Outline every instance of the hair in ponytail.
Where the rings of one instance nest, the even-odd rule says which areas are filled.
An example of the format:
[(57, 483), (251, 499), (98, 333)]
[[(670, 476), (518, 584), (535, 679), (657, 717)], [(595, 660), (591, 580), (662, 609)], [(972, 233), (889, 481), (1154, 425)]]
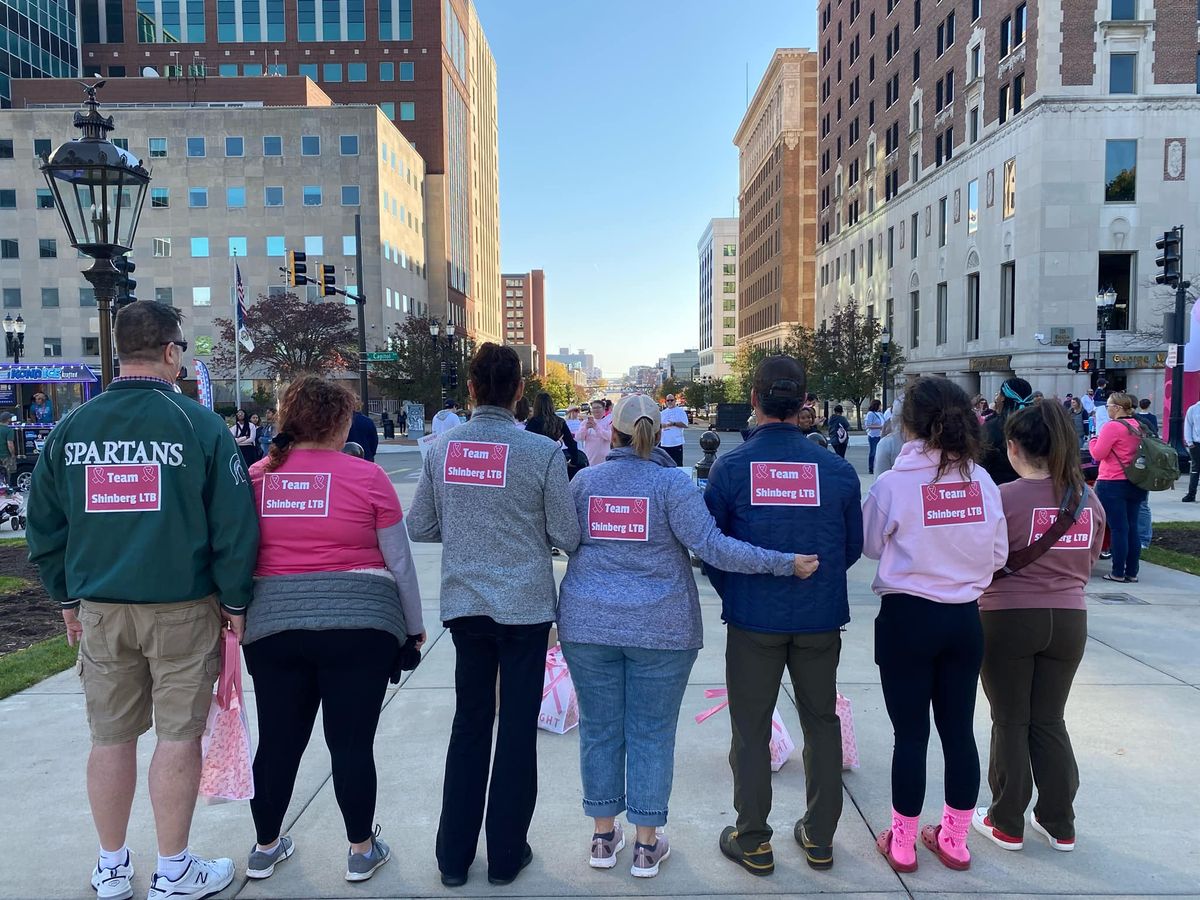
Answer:
[(498, 406), (507, 409), (511, 409), (522, 381), (522, 368), (520, 359), (515, 350), (509, 347), (487, 342), (481, 345), (470, 363), (469, 377), (476, 402), (480, 405)]
[(1081, 494), (1084, 484), (1079, 455), (1079, 442), (1069, 414), (1058, 402), (1043, 402), (1012, 413), (1005, 424), (1004, 433), (1007, 440), (1015, 442), (1028, 459), (1043, 463), (1048, 471), (1057, 493), (1064, 494), (1070, 491), (1073, 496)]
[(918, 378), (907, 390), (901, 412), (901, 422), (907, 437), (924, 441), (928, 449), (940, 451), (941, 456), (935, 481), (939, 480), (953, 468), (957, 468), (962, 478), (970, 480), (972, 465), (979, 458), (981, 441), (980, 426), (968, 396), (963, 389), (946, 378), (935, 376)]
[(643, 416), (636, 421), (632, 434), (627, 434), (614, 428), (612, 432), (613, 436), (613, 446), (618, 447), (631, 446), (640, 458), (649, 460), (654, 449), (658, 444), (661, 424)]

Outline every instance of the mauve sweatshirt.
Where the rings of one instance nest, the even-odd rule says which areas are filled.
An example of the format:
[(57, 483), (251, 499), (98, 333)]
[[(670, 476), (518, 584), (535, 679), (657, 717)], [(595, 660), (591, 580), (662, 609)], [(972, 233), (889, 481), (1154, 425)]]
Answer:
[(1008, 532), (998, 488), (983, 468), (972, 464), (967, 482), (955, 466), (936, 481), (940, 451), (927, 451), (922, 440), (905, 443), (891, 470), (877, 478), (864, 504), (864, 555), (880, 562), (872, 587), (876, 594), (904, 593), (943, 603), (967, 603), (977, 599), (992, 580), (993, 573), (1005, 563), (1008, 553)]

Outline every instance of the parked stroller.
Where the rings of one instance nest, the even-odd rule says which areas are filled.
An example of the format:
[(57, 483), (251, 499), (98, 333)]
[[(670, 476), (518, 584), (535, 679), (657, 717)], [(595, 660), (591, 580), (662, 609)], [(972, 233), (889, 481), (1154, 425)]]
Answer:
[(0, 529), (6, 522), (13, 531), (20, 530), (26, 528), (27, 493), (12, 490), (0, 485)]

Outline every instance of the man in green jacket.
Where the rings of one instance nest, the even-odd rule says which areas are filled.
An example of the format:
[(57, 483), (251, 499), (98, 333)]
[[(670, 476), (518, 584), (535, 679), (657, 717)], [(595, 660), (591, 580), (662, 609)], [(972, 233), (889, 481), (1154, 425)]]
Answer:
[(176, 308), (142, 300), (120, 311), (114, 332), (123, 373), (102, 394), (68, 414), (51, 432), (32, 477), (27, 536), (30, 555), (50, 596), (61, 605), (70, 645), (80, 644), (79, 664), (92, 742), (88, 768), (88, 793), (100, 843), (100, 856), (91, 880), (100, 900), (131, 898), (133, 867), (125, 839), (137, 777), (137, 740), (154, 723), (158, 740), (148, 778), (160, 854), (148, 900), (205, 897), (226, 887), (233, 878), (233, 860), (193, 858), (187, 845), (201, 770), (201, 740), (220, 663), (221, 630), (227, 625), (240, 637), (250, 596), (259, 536), (253, 498), (240, 453), (221, 418), (176, 391), (175, 382), (187, 347)]

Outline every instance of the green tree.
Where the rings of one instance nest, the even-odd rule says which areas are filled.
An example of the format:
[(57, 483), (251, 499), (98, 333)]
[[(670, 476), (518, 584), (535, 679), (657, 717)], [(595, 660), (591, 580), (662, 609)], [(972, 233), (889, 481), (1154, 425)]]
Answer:
[[(328, 374), (335, 371), (354, 369), (357, 358), (357, 328), (350, 310), (345, 304), (328, 302), (308, 302), (291, 293), (268, 296), (260, 294), (256, 302), (246, 310), (245, 326), (253, 340), (254, 350), (241, 349), (240, 356), (243, 377), (256, 372), (287, 382), (303, 374)], [(221, 343), (214, 347), (211, 360), (214, 368), (231, 376), (235, 367), (234, 329), (232, 320), (218, 317), (212, 320), (221, 337)]]
[[(832, 400), (848, 400), (854, 405), (861, 428), (862, 404), (878, 391), (885, 376), (882, 362), (881, 321), (864, 316), (855, 303), (846, 303), (836, 307), (831, 315), (814, 334), (812, 362), (816, 377), (810, 376), (810, 390)], [(893, 341), (890, 345), (890, 356), (887, 377), (892, 378), (902, 370), (905, 363), (903, 349)]]
[(394, 326), (387, 339), (386, 346), (376, 346), (376, 350), (390, 350), (397, 353), (397, 362), (371, 362), (371, 381), (384, 397), (423, 403), (428, 415), (441, 408), (443, 392), (442, 375), (443, 353), (449, 366), (456, 367), (458, 386), (453, 390), (446, 388), (447, 396), (464, 405), (467, 398), (467, 381), (470, 347), (459, 339), (454, 345), (454, 349), (446, 350), (443, 345), (444, 339), (436, 342), (430, 335), (430, 319), (423, 317), (411, 317)]
[[(543, 391), (549, 394), (557, 408), (569, 407), (576, 399), (576, 389), (569, 372), (564, 364), (554, 361), (548, 361), (545, 376), (541, 379), (531, 376), (526, 381), (526, 395), (532, 404), (537, 392)], [(536, 385), (536, 392), (530, 389)]]

